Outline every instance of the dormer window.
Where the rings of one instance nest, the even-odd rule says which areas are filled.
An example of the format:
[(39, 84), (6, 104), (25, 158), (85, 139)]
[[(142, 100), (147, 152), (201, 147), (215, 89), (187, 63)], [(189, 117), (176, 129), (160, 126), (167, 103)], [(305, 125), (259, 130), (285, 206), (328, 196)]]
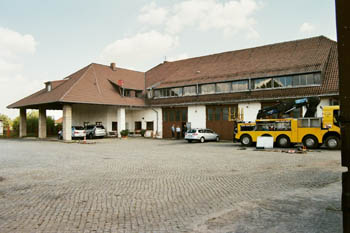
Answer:
[(46, 91), (49, 92), (52, 90), (52, 86), (51, 82), (44, 83), (46, 84)]

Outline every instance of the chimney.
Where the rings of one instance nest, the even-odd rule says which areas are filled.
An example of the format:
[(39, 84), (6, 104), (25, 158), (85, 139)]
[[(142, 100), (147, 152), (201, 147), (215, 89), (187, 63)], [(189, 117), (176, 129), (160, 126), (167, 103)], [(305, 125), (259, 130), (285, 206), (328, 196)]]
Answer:
[(113, 71), (117, 70), (116, 69), (116, 63), (112, 62), (114, 63), (110, 63), (110, 66)]

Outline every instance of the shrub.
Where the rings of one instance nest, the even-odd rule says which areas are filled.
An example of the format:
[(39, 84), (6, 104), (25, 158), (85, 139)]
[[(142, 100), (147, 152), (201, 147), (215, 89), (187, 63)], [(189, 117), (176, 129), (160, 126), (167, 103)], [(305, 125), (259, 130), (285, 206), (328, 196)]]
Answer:
[(123, 130), (120, 132), (121, 136), (125, 137), (128, 136), (129, 132), (129, 130), (127, 129), (125, 130)]

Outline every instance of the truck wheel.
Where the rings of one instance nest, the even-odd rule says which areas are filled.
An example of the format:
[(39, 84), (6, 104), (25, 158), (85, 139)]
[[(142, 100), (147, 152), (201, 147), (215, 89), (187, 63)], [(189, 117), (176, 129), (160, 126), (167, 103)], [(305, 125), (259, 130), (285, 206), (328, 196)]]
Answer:
[(278, 147), (285, 148), (291, 147), (290, 146), (290, 141), (289, 137), (285, 135), (282, 135), (278, 137), (276, 141), (277, 141), (277, 143)]
[(338, 137), (336, 136), (330, 136), (325, 140), (325, 144), (328, 149), (334, 150), (339, 148), (340, 141)]
[(250, 135), (245, 134), (240, 137), (240, 141), (242, 145), (248, 147), (252, 145), (252, 139)]
[(318, 141), (316, 137), (312, 135), (308, 135), (306, 136), (305, 136), (303, 140), (303, 144), (306, 148), (310, 149), (314, 149), (318, 148), (319, 144), (318, 146)]

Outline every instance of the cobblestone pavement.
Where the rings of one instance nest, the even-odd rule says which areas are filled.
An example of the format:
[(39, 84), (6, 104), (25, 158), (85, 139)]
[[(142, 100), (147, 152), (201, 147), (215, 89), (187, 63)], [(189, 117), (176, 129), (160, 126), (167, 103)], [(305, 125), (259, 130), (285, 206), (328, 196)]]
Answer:
[(120, 140), (116, 139), (106, 139), (90, 145), (30, 140), (0, 140), (0, 232), (174, 232), (341, 232), (341, 213), (340, 209), (341, 181), (340, 152), (326, 150), (310, 152), (306, 154), (290, 154), (270, 151), (266, 152), (256, 151), (252, 148), (245, 150), (231, 143), (187, 143), (182, 141), (135, 139)]

